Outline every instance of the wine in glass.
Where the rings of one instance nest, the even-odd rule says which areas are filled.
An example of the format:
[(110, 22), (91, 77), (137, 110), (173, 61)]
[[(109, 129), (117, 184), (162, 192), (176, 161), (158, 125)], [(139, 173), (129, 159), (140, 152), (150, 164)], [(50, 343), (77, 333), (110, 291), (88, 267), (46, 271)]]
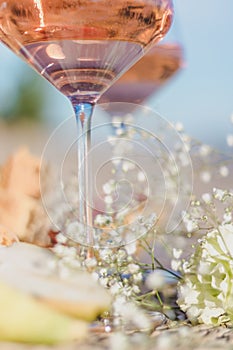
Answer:
[(104, 93), (99, 102), (120, 102), (141, 103), (152, 95), (156, 93), (181, 70), (184, 65), (184, 50), (180, 39), (177, 15), (167, 36), (155, 45), (132, 67), (112, 86)]
[(100, 97), (115, 81), (137, 61), (141, 58), (150, 47), (164, 37), (171, 25), (173, 13), (172, 0), (20, 0), (0, 0), (0, 35), (1, 41), (22, 58), (51, 83), (62, 93), (68, 97), (72, 104), (75, 112), (78, 128), (79, 199), (79, 216), (77, 220), (85, 227), (86, 243), (89, 247), (93, 247), (93, 223), (90, 188), (91, 174), (87, 158), (90, 147), (91, 121), (94, 106)]

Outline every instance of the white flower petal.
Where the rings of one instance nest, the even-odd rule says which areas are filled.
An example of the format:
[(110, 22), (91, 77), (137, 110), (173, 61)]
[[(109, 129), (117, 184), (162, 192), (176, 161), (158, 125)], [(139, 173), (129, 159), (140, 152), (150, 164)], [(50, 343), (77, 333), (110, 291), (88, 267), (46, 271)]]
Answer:
[(221, 234), (226, 247), (227, 247), (227, 251), (231, 256), (233, 259), (233, 225), (231, 224), (227, 224), (219, 227), (219, 230)]
[(151, 273), (150, 273), (146, 280), (146, 284), (149, 289), (156, 290), (160, 290), (164, 287), (165, 283), (165, 277), (163, 272), (157, 270)]
[(200, 320), (204, 323), (208, 325), (213, 325), (214, 321), (213, 319), (217, 319), (218, 318), (225, 313), (223, 309), (221, 308), (208, 308), (208, 307), (204, 309), (202, 313), (199, 317), (199, 321)]

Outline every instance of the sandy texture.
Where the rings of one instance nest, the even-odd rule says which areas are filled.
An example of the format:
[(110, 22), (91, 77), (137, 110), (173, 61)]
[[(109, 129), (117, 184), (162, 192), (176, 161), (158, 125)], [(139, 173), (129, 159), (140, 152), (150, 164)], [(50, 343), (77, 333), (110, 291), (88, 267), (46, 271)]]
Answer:
[[(222, 327), (214, 328), (202, 325), (194, 327), (188, 326), (180, 325), (174, 328), (170, 328), (162, 327), (154, 332), (146, 345), (145, 342), (136, 344), (134, 338), (131, 346), (129, 341), (127, 349), (132, 350), (137, 346), (137, 350), (172, 350), (176, 349), (183, 350), (211, 350), (215, 349), (228, 350), (233, 350), (233, 329)], [(7, 343), (0, 343), (0, 350), (108, 350), (112, 349), (111, 343), (111, 335), (97, 334), (91, 334), (87, 341), (84, 343), (75, 343), (56, 346), (31, 345)], [(132, 336), (128, 339), (132, 339), (135, 336)], [(116, 343), (113, 349), (116, 349)]]

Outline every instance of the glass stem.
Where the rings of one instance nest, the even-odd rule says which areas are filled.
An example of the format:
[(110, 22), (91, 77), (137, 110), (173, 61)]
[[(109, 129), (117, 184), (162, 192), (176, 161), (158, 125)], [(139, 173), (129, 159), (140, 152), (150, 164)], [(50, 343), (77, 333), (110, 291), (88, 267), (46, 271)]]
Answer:
[(92, 181), (91, 176), (92, 172), (91, 167), (90, 154), (89, 154), (91, 147), (91, 123), (94, 104), (88, 103), (78, 103), (73, 105), (75, 111), (78, 134), (78, 182), (79, 180), (78, 188), (79, 212), (79, 216), (78, 220), (82, 223), (86, 232), (87, 255), (85, 256), (88, 258), (93, 257), (93, 248), (94, 244), (93, 229), (92, 202)]

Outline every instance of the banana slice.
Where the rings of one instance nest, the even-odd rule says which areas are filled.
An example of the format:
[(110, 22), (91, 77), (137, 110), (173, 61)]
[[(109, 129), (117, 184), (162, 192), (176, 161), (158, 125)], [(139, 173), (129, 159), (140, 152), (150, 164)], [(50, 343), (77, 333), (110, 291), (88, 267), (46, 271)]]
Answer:
[(0, 280), (12, 287), (37, 298), (43, 303), (48, 305), (56, 310), (67, 314), (74, 317), (89, 321), (93, 320), (100, 314), (109, 308), (111, 300), (109, 293), (102, 287), (97, 284), (89, 273), (75, 269), (65, 278), (61, 279), (58, 272), (49, 268), (54, 264), (57, 258), (50, 250), (25, 243), (16, 243), (9, 247), (0, 247)]
[(34, 297), (18, 291), (0, 282), (0, 340), (5, 341), (31, 343), (52, 344), (67, 342), (75, 340), (82, 340), (87, 336), (88, 324), (85, 322), (71, 318), (52, 309), (39, 301)]

